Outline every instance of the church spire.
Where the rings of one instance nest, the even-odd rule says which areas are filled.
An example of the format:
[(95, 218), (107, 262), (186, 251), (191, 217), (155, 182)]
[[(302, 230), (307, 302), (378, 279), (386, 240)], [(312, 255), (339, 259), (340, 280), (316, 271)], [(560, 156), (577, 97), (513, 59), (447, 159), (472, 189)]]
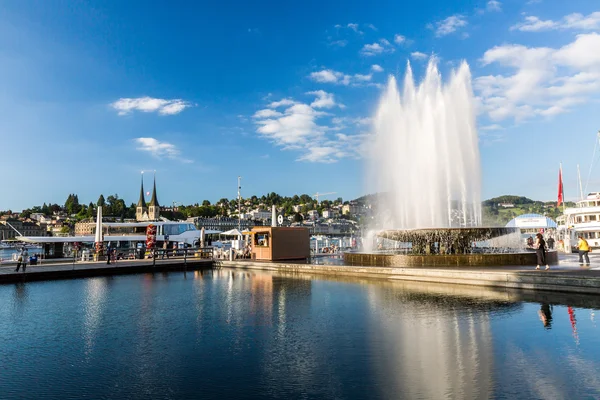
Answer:
[(156, 183), (155, 174), (154, 176), (153, 191), (151, 200), (149, 204), (149, 206), (159, 207), (159, 204), (157, 200), (156, 189)]
[(137, 205), (137, 207), (141, 207), (146, 208), (146, 203), (144, 197), (143, 178), (143, 171), (142, 174), (141, 183), (140, 196)]

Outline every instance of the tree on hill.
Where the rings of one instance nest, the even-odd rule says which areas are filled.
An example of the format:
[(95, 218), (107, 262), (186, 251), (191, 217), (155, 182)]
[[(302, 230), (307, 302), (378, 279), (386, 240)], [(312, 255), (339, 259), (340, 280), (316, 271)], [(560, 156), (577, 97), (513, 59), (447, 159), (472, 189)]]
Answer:
[(536, 202), (526, 197), (509, 195), (501, 196), (486, 200), (483, 203), (483, 205), (490, 206), (488, 205), (504, 203), (518, 205), (522, 205), (535, 203)]

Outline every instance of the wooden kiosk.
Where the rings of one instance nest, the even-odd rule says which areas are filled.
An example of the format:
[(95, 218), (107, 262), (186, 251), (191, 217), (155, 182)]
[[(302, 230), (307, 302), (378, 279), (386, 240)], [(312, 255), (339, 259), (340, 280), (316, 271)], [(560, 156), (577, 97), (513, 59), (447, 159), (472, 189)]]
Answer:
[(293, 260), (307, 260), (310, 256), (310, 237), (308, 228), (300, 227), (279, 227), (257, 226), (251, 230), (252, 250), (252, 259), (266, 261)]

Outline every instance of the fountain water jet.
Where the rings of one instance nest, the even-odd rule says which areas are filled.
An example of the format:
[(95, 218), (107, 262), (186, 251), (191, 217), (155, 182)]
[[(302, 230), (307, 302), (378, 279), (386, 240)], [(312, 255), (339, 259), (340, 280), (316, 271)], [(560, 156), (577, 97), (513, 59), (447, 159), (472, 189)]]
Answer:
[[(423, 81), (416, 87), (410, 65), (408, 64), (401, 97), (395, 77), (391, 76), (382, 96), (374, 121), (374, 134), (369, 161), (369, 180), (375, 192), (379, 193), (376, 217), (366, 240), (369, 253), (345, 253), (344, 260), (351, 265), (525, 265), (535, 262), (535, 253), (520, 253), (518, 231), (513, 228), (481, 228), (481, 182), (480, 161), (470, 69), (465, 61), (457, 69), (452, 71), (448, 82), (443, 83), (436, 59), (431, 58)], [(379, 244), (392, 241), (393, 245), (382, 252), (371, 250), (375, 235)], [(555, 252), (550, 259), (554, 262)]]
[(452, 73), (449, 81), (445, 85), (438, 70), (436, 60), (432, 58), (427, 68), (425, 78), (417, 87), (409, 64), (405, 75), (403, 93), (401, 97), (395, 77), (391, 76), (380, 102), (374, 121), (375, 136), (370, 159), (370, 179), (376, 192), (388, 194), (383, 197), (377, 222), (378, 228), (414, 229), (421, 228), (469, 227), (481, 225), (481, 187), (480, 162), (470, 70), (465, 61)]

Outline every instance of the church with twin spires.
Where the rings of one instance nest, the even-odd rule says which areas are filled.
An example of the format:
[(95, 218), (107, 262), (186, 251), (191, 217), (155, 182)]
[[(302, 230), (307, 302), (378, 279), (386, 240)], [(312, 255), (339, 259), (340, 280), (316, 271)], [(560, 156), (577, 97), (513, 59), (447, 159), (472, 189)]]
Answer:
[(159, 220), (160, 214), (160, 207), (157, 199), (156, 188), (156, 181), (154, 176), (153, 189), (152, 196), (150, 201), (147, 205), (144, 198), (143, 175), (142, 173), (142, 179), (141, 184), (140, 195), (139, 200), (136, 207), (136, 221), (155, 221)]

